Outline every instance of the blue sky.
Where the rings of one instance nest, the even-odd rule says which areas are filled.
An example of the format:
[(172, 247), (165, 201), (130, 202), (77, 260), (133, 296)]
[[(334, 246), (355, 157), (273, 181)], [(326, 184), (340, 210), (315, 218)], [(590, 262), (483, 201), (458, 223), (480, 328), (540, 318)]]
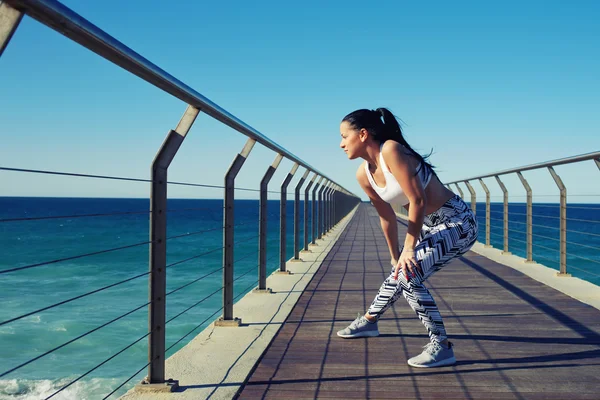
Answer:
[[(66, 0), (65, 5), (355, 193), (365, 198), (354, 178), (359, 161), (348, 161), (339, 147), (339, 122), (343, 116), (357, 108), (388, 107), (404, 121), (406, 139), (423, 154), (435, 150), (431, 158), (444, 182), (496, 171), (600, 150), (600, 24), (600, 3), (595, 1), (461, 2), (297, 2), (216, 2), (172, 1), (169, 6), (157, 1), (100, 1)], [(175, 127), (186, 105), (26, 16), (0, 61), (0, 136), (0, 166), (148, 178), (152, 159), (169, 129)], [(169, 180), (220, 185), (235, 154), (242, 148), (246, 138), (206, 116), (200, 115), (170, 169)], [(1, 195), (124, 197), (146, 197), (148, 184), (33, 175), (0, 171)], [(599, 171), (591, 160), (579, 165), (556, 167), (568, 188), (570, 202), (600, 202)], [(238, 186), (258, 188), (261, 176), (276, 155), (257, 144), (237, 180)], [(558, 190), (547, 171), (524, 173), (540, 201), (558, 201)], [(170, 197), (222, 197), (222, 190), (170, 187)], [(516, 175), (504, 179), (514, 201), (524, 200), (524, 191)], [(277, 188), (292, 164), (284, 160), (270, 185)], [(494, 180), (486, 181), (495, 196), (502, 194)]]

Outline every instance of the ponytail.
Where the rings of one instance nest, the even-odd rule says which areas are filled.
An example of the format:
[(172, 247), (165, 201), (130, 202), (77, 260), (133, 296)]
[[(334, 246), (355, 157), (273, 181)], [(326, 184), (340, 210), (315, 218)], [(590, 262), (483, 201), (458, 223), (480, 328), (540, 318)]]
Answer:
[(425, 157), (416, 152), (408, 143), (405, 139), (397, 119), (387, 108), (377, 108), (376, 110), (360, 109), (346, 115), (342, 121), (348, 121), (355, 129), (366, 129), (376, 141), (382, 143), (388, 140), (393, 140), (403, 145), (413, 155), (421, 162), (426, 164), (432, 169), (435, 167), (427, 161), (433, 152), (433, 150)]
[(381, 138), (381, 142), (385, 142), (387, 140), (394, 140), (400, 143), (406, 147), (412, 150), (410, 146), (406, 141), (404, 137), (400, 126), (396, 118), (388, 109), (384, 108), (378, 108), (374, 111), (380, 114), (383, 119), (384, 129), (384, 137)]

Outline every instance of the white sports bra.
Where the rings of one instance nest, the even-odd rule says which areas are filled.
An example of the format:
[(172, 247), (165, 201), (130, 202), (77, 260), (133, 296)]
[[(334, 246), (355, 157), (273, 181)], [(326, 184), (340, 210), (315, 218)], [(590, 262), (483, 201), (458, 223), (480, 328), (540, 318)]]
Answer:
[[(398, 182), (386, 165), (381, 150), (383, 144), (382, 142), (380, 149), (380, 168), (382, 169), (385, 180), (386, 186), (382, 188), (377, 185), (374, 180), (369, 168), (369, 163), (365, 161), (365, 168), (368, 179), (373, 188), (383, 200), (389, 203), (399, 203), (403, 206), (409, 203), (409, 201)], [(429, 166), (422, 162), (417, 169), (421, 182), (425, 189), (433, 176), (433, 171)]]

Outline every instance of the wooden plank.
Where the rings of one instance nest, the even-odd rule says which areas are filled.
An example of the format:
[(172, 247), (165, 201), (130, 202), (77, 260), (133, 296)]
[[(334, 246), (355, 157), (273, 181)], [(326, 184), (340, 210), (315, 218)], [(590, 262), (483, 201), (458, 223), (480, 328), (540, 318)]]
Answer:
[[(345, 340), (335, 334), (368, 308), (382, 282), (390, 272), (389, 254), (376, 214), (370, 205), (363, 204), (308, 286), (240, 393), (240, 399), (366, 398), (397, 399), (432, 398), (457, 399), (598, 399), (596, 392), (600, 384), (600, 311), (577, 301), (514, 270), (471, 252), (447, 265), (426, 283), (438, 304), (458, 360), (456, 366), (434, 369), (417, 369), (406, 365), (407, 358), (417, 354), (428, 340), (426, 331), (404, 300), (400, 299), (379, 321), (380, 337)], [(405, 225), (399, 224), (400, 233), (405, 232)]]

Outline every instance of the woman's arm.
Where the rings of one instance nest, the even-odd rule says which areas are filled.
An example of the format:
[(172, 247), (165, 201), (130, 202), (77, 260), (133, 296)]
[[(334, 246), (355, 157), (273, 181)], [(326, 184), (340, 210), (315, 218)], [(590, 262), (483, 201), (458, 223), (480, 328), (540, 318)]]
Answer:
[(396, 215), (391, 205), (381, 199), (378, 194), (374, 191), (369, 182), (364, 168), (364, 164), (361, 164), (356, 173), (358, 182), (372, 202), (380, 217), (380, 221), (389, 249), (392, 263), (395, 267), (400, 256), (398, 244), (398, 231)]
[(400, 185), (409, 202), (409, 206), (408, 215), (409, 219), (407, 232), (402, 253), (399, 260), (399, 265), (407, 275), (407, 270), (411, 271), (415, 268), (418, 268), (414, 254), (415, 247), (419, 239), (425, 214), (426, 202), (427, 201), (424, 189), (419, 178), (415, 173), (415, 168), (411, 166), (409, 159), (404, 153), (403, 146), (394, 141), (386, 141), (382, 148), (382, 154), (388, 167)]

